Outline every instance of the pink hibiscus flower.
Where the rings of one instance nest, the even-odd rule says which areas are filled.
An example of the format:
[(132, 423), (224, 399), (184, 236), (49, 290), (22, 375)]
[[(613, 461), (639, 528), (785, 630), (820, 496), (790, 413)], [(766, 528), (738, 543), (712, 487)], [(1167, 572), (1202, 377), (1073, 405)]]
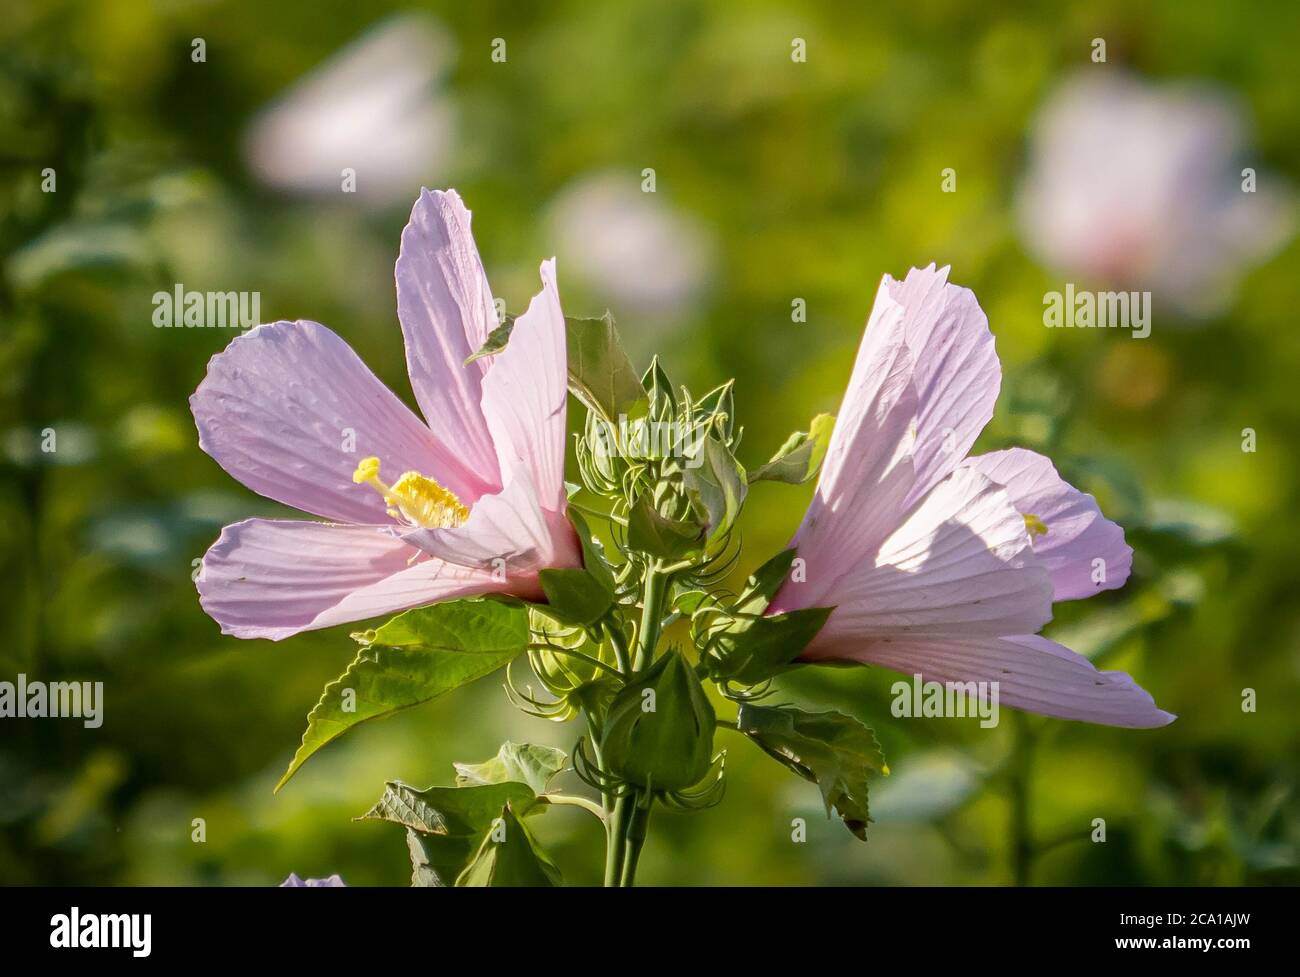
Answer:
[(424, 423), (384, 386), (342, 339), (318, 322), (302, 321), (258, 325), (211, 359), (206, 376), (190, 400), (203, 449), (239, 482), (266, 497), (329, 521), (251, 519), (226, 527), (204, 557), (198, 585), (202, 605), (228, 635), (274, 639), (447, 599), (493, 592), (540, 598), (539, 569), (581, 565), (577, 537), (565, 517), (564, 459), (566, 404), (565, 329), (552, 260), (541, 263), (542, 289), (516, 321), (507, 350), (466, 365), (497, 323), (495, 308), (470, 228), (470, 215), (456, 193), (424, 190), (403, 233), (396, 269), (398, 308), (410, 378)]
[(804, 582), (786, 581), (775, 596), (769, 614), (816, 606), (836, 608), (801, 658), (806, 661), (836, 659), (872, 663), (939, 682), (997, 682), (1001, 703), (1046, 715), (1125, 727), (1161, 727), (1174, 719), (1125, 673), (1100, 671), (1078, 654), (1036, 633), (1052, 618), (1052, 601), (1077, 599), (1124, 584), (1133, 557), (1119, 526), (1103, 517), (1094, 499), (1063, 481), (1048, 458), (1018, 448), (970, 457), (967, 453), (994, 411), (1002, 376), (988, 322), (971, 291), (947, 283), (947, 268), (936, 271), (933, 264), (899, 282), (887, 276), (882, 281), (824, 462), (817, 492), (793, 541), (807, 570)]

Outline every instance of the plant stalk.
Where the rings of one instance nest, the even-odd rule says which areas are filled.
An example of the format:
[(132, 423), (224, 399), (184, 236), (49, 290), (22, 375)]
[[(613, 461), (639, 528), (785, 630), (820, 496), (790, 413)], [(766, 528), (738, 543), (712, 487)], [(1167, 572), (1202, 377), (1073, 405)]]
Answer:
[[(616, 800), (608, 819), (606, 862), (604, 882), (606, 886), (633, 886), (642, 847), (646, 839), (650, 807), (654, 799), (635, 787)], [(652, 662), (662, 626), (664, 605), (671, 577), (656, 560), (647, 567), (642, 589), (642, 610), (635, 651), (631, 665), (631, 674), (641, 671)]]
[(653, 796), (645, 796), (641, 802), (635, 805), (628, 822), (623, 863), (621, 869), (620, 886), (631, 887), (635, 882), (635, 875), (641, 851), (647, 836), (650, 811), (653, 801)]
[(625, 857), (625, 848), (629, 795), (625, 794), (617, 798), (606, 822), (607, 840), (604, 882), (604, 887), (615, 887), (621, 885), (622, 874)]
[(657, 645), (663, 618), (663, 605), (667, 591), (668, 575), (664, 574), (659, 563), (655, 561), (648, 566), (643, 585), (642, 615), (637, 635), (637, 646), (633, 666), (634, 671), (640, 671), (651, 663)]
[(1024, 716), (1016, 712), (1013, 716), (1013, 744), (1010, 762), (1010, 826), (1013, 882), (1017, 887), (1030, 885), (1034, 856), (1034, 843), (1032, 834), (1031, 789), (1033, 754), (1033, 732)]

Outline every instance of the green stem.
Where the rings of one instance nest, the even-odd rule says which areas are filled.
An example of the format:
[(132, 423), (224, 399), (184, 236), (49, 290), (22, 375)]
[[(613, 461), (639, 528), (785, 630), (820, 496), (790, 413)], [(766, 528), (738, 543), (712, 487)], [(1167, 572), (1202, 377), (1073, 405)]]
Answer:
[[(603, 769), (602, 757), (600, 745), (601, 731), (599, 725), (591, 713), (585, 707), (582, 712), (586, 722), (590, 740), (590, 745), (594, 755), (596, 768)], [(608, 828), (609, 820), (613, 807), (612, 796), (608, 790), (601, 790), (601, 797), (602, 819)]]
[(636, 804), (628, 821), (620, 883), (624, 887), (634, 886), (638, 861), (647, 835), (650, 810), (653, 803), (653, 796), (646, 796), (642, 803)]
[(604, 883), (606, 887), (620, 886), (625, 855), (625, 846), (630, 796), (626, 794), (618, 797), (606, 823), (607, 831), (607, 841)]
[(541, 794), (541, 798), (547, 804), (577, 807), (587, 811), (603, 821), (605, 820), (605, 812), (601, 805), (585, 797), (557, 793)]
[[(608, 795), (605, 800), (607, 810), (606, 825), (607, 832), (604, 883), (606, 887), (618, 886), (620, 882), (625, 849), (626, 822), (629, 816), (629, 795), (621, 795), (615, 799), (610, 809)], [(632, 674), (632, 663), (627, 638), (617, 620), (612, 617), (605, 622), (605, 630), (614, 649), (620, 672), (624, 678)]]
[(619, 671), (625, 676), (630, 675), (632, 668), (627, 639), (618, 622), (612, 618), (606, 619), (605, 630), (614, 648)]
[(1031, 787), (1033, 740), (1032, 731), (1026, 718), (1016, 711), (1013, 715), (1013, 744), (1010, 762), (1010, 794), (1011, 814), (1010, 833), (1012, 841), (1012, 862), (1014, 885), (1023, 886), (1030, 884), (1034, 851), (1030, 793)]
[[(607, 850), (606, 883), (616, 872), (618, 885), (629, 886), (634, 884), (636, 870), (642, 848), (646, 840), (649, 812), (653, 797), (635, 788), (617, 801), (611, 823), (610, 846), (616, 843), (620, 849), (612, 855)], [(633, 673), (641, 671), (653, 661), (662, 625), (664, 605), (671, 576), (654, 560), (647, 568), (642, 587), (642, 612), (632, 668)]]
[(667, 590), (666, 586), (670, 578), (663, 572), (657, 561), (648, 566), (643, 585), (642, 615), (637, 635), (637, 646), (633, 666), (634, 671), (640, 671), (651, 663), (657, 645), (663, 618), (663, 605)]

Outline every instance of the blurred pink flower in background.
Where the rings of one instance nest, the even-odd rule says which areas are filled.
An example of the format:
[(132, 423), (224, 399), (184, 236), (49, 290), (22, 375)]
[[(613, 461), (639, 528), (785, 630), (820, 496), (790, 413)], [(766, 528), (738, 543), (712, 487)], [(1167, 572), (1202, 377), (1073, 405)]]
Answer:
[[(1295, 226), (1292, 190), (1247, 153), (1244, 121), (1236, 104), (1224, 92), (1207, 84), (1153, 84), (1133, 75), (1100, 68), (1077, 74), (1055, 91), (1043, 106), (1030, 140), (1030, 158), (1017, 203), (1021, 234), (1031, 254), (1055, 271), (1083, 283), (1152, 291), (1155, 304), (1191, 317), (1218, 313), (1231, 301), (1237, 282), (1249, 267), (1266, 259), (1290, 238)], [(1243, 192), (1243, 168), (1256, 170), (1256, 192)]]
[(202, 448), (236, 479), (259, 494), (329, 521), (251, 519), (226, 527), (204, 557), (197, 583), (202, 605), (228, 635), (280, 640), (290, 635), (457, 597), (493, 592), (540, 599), (539, 570), (580, 564), (577, 538), (565, 515), (564, 459), (567, 382), (565, 327), (551, 259), (541, 264), (542, 289), (516, 321), (506, 350), (466, 365), (497, 323), (493, 300), (470, 229), (470, 215), (455, 192), (424, 192), (410, 214), (396, 267), (398, 308), (411, 384), (424, 419), (417, 418), (367, 367), (341, 337), (314, 321), (280, 322), (255, 327), (211, 359), (206, 376), (190, 400)]
[(295, 873), (291, 873), (278, 887), (346, 887), (346, 884), (338, 873), (322, 879), (312, 878), (303, 879), (299, 877)]
[(455, 131), (453, 105), (439, 88), (453, 60), (453, 42), (443, 28), (429, 16), (410, 14), (390, 18), (366, 33), (294, 85), (254, 119), (245, 138), (245, 157), (256, 178), (273, 188), (299, 193), (340, 194), (344, 169), (355, 171), (355, 199), (369, 207), (382, 207), (408, 199), (420, 184), (434, 182), (452, 147)]
[(809, 607), (834, 607), (826, 624), (801, 657), (806, 661), (848, 660), (883, 666), (933, 682), (996, 682), (1001, 703), (1045, 715), (1125, 727), (1154, 727), (1173, 721), (1125, 672), (1100, 672), (1084, 657), (1036, 633), (1052, 619), (1052, 601), (1079, 599), (1124, 585), (1133, 557), (1119, 526), (1103, 517), (1094, 499), (1063, 481), (1048, 458), (1020, 448), (969, 457), (968, 452), (993, 414), (1001, 383), (1001, 368), (986, 317), (970, 290), (946, 283), (948, 270), (930, 266), (897, 281), (887, 275), (881, 284), (824, 461), (816, 494), (792, 543), (804, 563), (805, 580), (787, 579), (768, 608), (769, 615)]
[(586, 176), (567, 186), (551, 204), (549, 222), (557, 252), (565, 260), (566, 274), (576, 275), (589, 290), (611, 305), (617, 315), (626, 314), (671, 320), (688, 313), (707, 287), (713, 265), (714, 245), (712, 237), (699, 221), (661, 201), (661, 194), (642, 191), (635, 173), (610, 172)]

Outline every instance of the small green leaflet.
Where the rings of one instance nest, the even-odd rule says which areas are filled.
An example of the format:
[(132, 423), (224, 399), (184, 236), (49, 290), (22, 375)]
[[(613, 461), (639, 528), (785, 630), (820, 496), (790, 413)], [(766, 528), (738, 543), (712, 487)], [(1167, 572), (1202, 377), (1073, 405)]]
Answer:
[(735, 603), (719, 615), (720, 620), (730, 616), (731, 621), (723, 630), (715, 632), (703, 661), (710, 676), (716, 681), (734, 681), (749, 685), (756, 685), (786, 670), (823, 627), (833, 608), (807, 608), (770, 616), (763, 615), (772, 598), (788, 576), (797, 553), (792, 547), (769, 559), (750, 576)]
[(501, 746), (496, 757), (478, 764), (455, 762), (457, 787), (513, 782), (525, 783), (537, 794), (544, 794), (550, 780), (565, 767), (567, 756), (564, 751), (546, 746), (531, 744), (519, 744), (508, 741)]
[(547, 568), (539, 571), (539, 579), (549, 605), (555, 616), (566, 622), (587, 627), (593, 625), (607, 613), (613, 602), (613, 595), (602, 586), (587, 570), (579, 568)]
[(770, 558), (749, 576), (732, 610), (735, 614), (760, 614), (765, 610), (778, 589), (787, 578), (797, 554), (796, 548), (790, 548)]
[(497, 354), (505, 349), (508, 344), (514, 325), (516, 316), (507, 314), (500, 325), (492, 331), (479, 349), (464, 360), (463, 365), (467, 366), (481, 358)]
[(683, 463), (683, 483), (697, 513), (707, 524), (710, 544), (719, 539), (729, 531), (739, 515), (747, 493), (747, 482), (744, 468), (736, 459), (729, 448), (718, 438), (711, 435), (704, 438), (699, 449), (699, 457)]
[(527, 785), (515, 782), (467, 787), (436, 787), (420, 790), (394, 780), (388, 783), (379, 801), (358, 820), (379, 820), (402, 825), (407, 829), (407, 843), (412, 862), (412, 886), (452, 886), (477, 852), (506, 804), (526, 813), (545, 810), (536, 801), (536, 795)]
[(477, 764), (456, 763), (458, 785), (420, 790), (400, 782), (390, 781), (379, 801), (358, 820), (380, 820), (405, 826), (414, 886), (483, 885), (550, 885), (559, 883), (559, 873), (519, 819), (546, 810), (545, 788), (568, 761), (565, 752), (544, 746), (506, 742), (493, 759)]
[(540, 571), (539, 579), (553, 615), (564, 622), (585, 627), (593, 625), (607, 614), (614, 601), (615, 585), (613, 573), (604, 557), (603, 548), (593, 535), (583, 515), (574, 506), (568, 506), (567, 516), (577, 535), (582, 549), (584, 566), (580, 568), (547, 568)]
[[(358, 820), (381, 820), (403, 825), (426, 834), (451, 836), (477, 833), (490, 827), (504, 805), (510, 804), (518, 811), (527, 812), (536, 805), (536, 794), (528, 785), (518, 782), (507, 782), (459, 787), (436, 786), (421, 790), (397, 781), (389, 781), (379, 801)], [(536, 806), (540, 812), (545, 806)]]
[(559, 869), (542, 850), (525, 826), (516, 816), (511, 806), (507, 805), (501, 810), (495, 823), (485, 835), (473, 860), (457, 878), (455, 883), (457, 887), (512, 886), (525, 886), (534, 887), (559, 885), (561, 880)]
[(833, 608), (805, 608), (776, 615), (737, 619), (731, 626), (717, 634), (711, 642), (705, 663), (709, 675), (716, 681), (735, 681), (747, 685), (757, 685), (792, 667), (794, 661), (819, 632), (832, 612)]
[(633, 505), (628, 517), (628, 548), (663, 559), (676, 560), (702, 549), (705, 544), (704, 525), (696, 520), (675, 520), (662, 515), (655, 508), (648, 494), (642, 494)]
[(781, 481), (791, 484), (801, 484), (810, 480), (817, 475), (829, 444), (835, 420), (831, 414), (820, 414), (813, 419), (808, 432), (797, 432), (791, 435), (772, 458), (765, 464), (750, 473), (748, 481), (752, 483), (761, 480)]
[(615, 424), (620, 415), (639, 416), (647, 409), (646, 393), (621, 343), (612, 317), (608, 312), (601, 318), (566, 318), (567, 356), (570, 390), (585, 406)]
[(870, 820), (868, 804), (868, 775), (873, 773), (888, 774), (888, 767), (872, 731), (859, 721), (837, 711), (810, 713), (790, 706), (764, 707), (746, 703), (741, 705), (737, 722), (739, 728), (765, 751), (795, 773), (819, 786), (828, 815), (833, 807), (854, 835), (865, 842), (867, 825)]
[[(566, 336), (568, 373), (570, 390), (585, 406), (611, 421), (616, 421), (620, 414), (632, 417), (643, 414), (647, 406), (645, 391), (622, 345), (611, 314), (597, 318), (566, 317)], [(481, 347), (464, 361), (464, 365), (502, 352), (509, 344), (516, 317), (508, 314), (501, 325), (492, 330)]]

